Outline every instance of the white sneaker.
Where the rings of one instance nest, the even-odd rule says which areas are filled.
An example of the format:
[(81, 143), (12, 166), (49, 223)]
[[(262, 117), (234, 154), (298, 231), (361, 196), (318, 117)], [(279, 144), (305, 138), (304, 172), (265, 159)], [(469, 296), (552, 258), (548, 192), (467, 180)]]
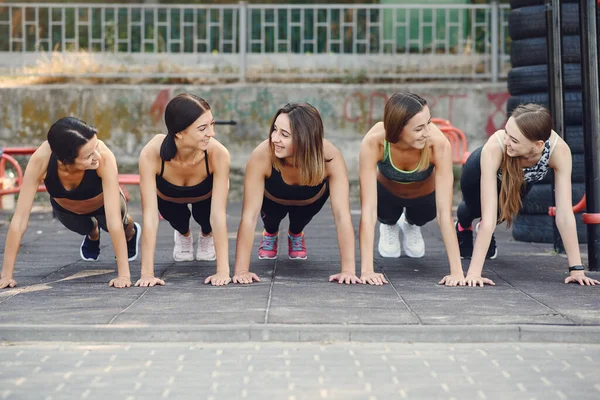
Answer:
[(378, 249), (380, 256), (386, 258), (398, 258), (401, 254), (401, 250), (399, 236), (399, 228), (397, 224), (392, 225), (380, 224), (379, 230), (380, 232), (380, 236), (379, 240)]
[(411, 258), (420, 258), (424, 256), (425, 252), (425, 246), (423, 238), (419, 227), (415, 225), (409, 224), (406, 220), (404, 212), (397, 223), (402, 231), (403, 235), (402, 246), (407, 256)]
[(193, 237), (191, 234), (187, 237), (182, 235), (177, 231), (175, 229), (174, 234), (174, 241), (175, 243), (173, 251), (173, 257), (175, 261), (194, 261), (193, 248)]
[(216, 254), (214, 244), (214, 240), (212, 236), (208, 237), (202, 235), (202, 232), (200, 232), (198, 238), (196, 256), (196, 261), (211, 261), (216, 259)]

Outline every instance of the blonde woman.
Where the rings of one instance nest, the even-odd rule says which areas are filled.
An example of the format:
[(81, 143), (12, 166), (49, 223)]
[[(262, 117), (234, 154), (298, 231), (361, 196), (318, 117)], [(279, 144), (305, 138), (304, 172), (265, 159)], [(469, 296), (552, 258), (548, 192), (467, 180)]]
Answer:
[[(439, 129), (431, 123), (431, 115), (426, 101), (414, 93), (398, 93), (393, 95), (385, 105), (383, 121), (376, 124), (367, 134), (363, 140), (360, 151), (360, 174), (361, 218), (360, 227), (361, 279), (367, 284), (382, 285), (387, 282), (383, 274), (374, 272), (373, 263), (374, 230), (377, 219), (380, 223), (378, 251), (382, 257), (399, 258), (403, 250), (411, 258), (424, 257), (425, 247), (419, 227), (434, 219), (438, 222), (450, 265), (450, 273), (439, 282), (448, 286), (464, 285), (464, 278), (452, 216), (453, 173), (450, 143)], [(402, 246), (398, 237), (402, 230)]]
[[(570, 149), (566, 143), (552, 128), (552, 119), (550, 113), (544, 107), (535, 104), (519, 105), (513, 112), (507, 122), (505, 128), (492, 135), (484, 146), (474, 151), (464, 165), (461, 177), (461, 190), (464, 198), (458, 208), (456, 229), (459, 240), (461, 257), (471, 259), (466, 278), (466, 285), (473, 286), (495, 285), (492, 280), (481, 276), (485, 259), (494, 259), (497, 255), (496, 243), (493, 233), (497, 223), (506, 222), (509, 227), (522, 206), (522, 200), (528, 193), (533, 183), (543, 180), (550, 169), (554, 169), (555, 181), (556, 222), (567, 254), (570, 274), (564, 282), (576, 282), (582, 285), (594, 285), (600, 282), (585, 276), (580, 254), (575, 219), (572, 209), (571, 186), (572, 159)], [(472, 221), (477, 218), (481, 218), (477, 231), (477, 237), (473, 248)]]
[(306, 259), (308, 255), (304, 238), (304, 228), (321, 209), (331, 194), (331, 206), (333, 211), (341, 257), (341, 273), (330, 276), (329, 280), (348, 284), (361, 282), (355, 274), (354, 233), (351, 220), (349, 201), (349, 186), (345, 162), (339, 150), (323, 137), (323, 123), (317, 110), (307, 103), (291, 103), (279, 109), (273, 119), (268, 138), (254, 150), (247, 164), (244, 185), (244, 198), (241, 222), (238, 230), (234, 282), (247, 284), (259, 280), (257, 275), (249, 271), (254, 231), (259, 212), (262, 218), (264, 229), (258, 253), (260, 259), (277, 259), (279, 243), (279, 226), (284, 217), (289, 214), (288, 255), (290, 259)]

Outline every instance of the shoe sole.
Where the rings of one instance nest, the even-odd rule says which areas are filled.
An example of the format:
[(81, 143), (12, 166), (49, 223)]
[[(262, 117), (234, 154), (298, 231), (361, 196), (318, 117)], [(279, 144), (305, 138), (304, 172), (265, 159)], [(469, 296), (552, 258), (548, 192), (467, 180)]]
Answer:
[(81, 259), (85, 261), (92, 262), (98, 261), (98, 258), (92, 259), (94, 258), (88, 258), (84, 257), (83, 253), (81, 249), (85, 240), (85, 236), (80, 247), (80, 255)]
[(306, 260), (307, 258), (307, 256), (303, 257), (292, 257), (288, 255), (289, 259), (294, 260)]
[(401, 255), (401, 251), (400, 251), (393, 253), (388, 253), (378, 248), (378, 251), (381, 257), (386, 258), (399, 258)]
[(194, 257), (193, 256), (190, 258), (178, 259), (174, 257), (173, 256), (174, 261), (179, 262), (181, 262), (194, 261)]
[(260, 256), (259, 254), (258, 259), (263, 260), (272, 260), (277, 258), (277, 256), (272, 257), (262, 256)]
[(130, 258), (128, 258), (128, 261), (134, 261), (137, 259), (139, 252), (139, 243), (141, 236), (142, 229), (140, 225), (136, 222), (134, 222), (134, 226), (137, 228), (136, 247), (136, 252), (134, 256)]
[(201, 258), (196, 257), (196, 261), (212, 261), (216, 260), (216, 256), (215, 256), (211, 258), (205, 258), (199, 257)]

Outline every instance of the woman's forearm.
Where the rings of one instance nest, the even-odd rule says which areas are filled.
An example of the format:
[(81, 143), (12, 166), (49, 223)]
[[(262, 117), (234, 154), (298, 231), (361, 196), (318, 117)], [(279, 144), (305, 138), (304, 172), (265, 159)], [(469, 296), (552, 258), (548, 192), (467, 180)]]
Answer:
[(442, 239), (446, 250), (450, 268), (450, 274), (453, 275), (464, 274), (461, 262), (458, 241), (451, 213), (447, 213), (443, 214), (438, 214), (437, 219), (436, 217), (442, 235)]
[(341, 272), (356, 274), (355, 247), (355, 236), (350, 215), (336, 216), (335, 221), (337, 232), (338, 243), (340, 252), (341, 266)]
[(6, 238), (3, 265), (1, 275), (2, 278), (12, 278), (14, 273), (14, 268), (18, 252), (22, 238), (25, 232), (26, 226), (24, 227), (17, 221), (13, 220), (10, 225)]
[(561, 213), (556, 215), (556, 224), (560, 234), (567, 255), (569, 266), (577, 265), (581, 265), (582, 263), (577, 234), (577, 230), (575, 218), (573, 213), (571, 212), (564, 214)]
[(238, 274), (248, 272), (250, 268), (250, 261), (254, 237), (254, 228), (256, 225), (256, 220), (252, 218), (245, 218), (243, 216), (239, 227), (236, 244), (236, 248), (235, 267), (234, 274)]
[(361, 274), (370, 273), (374, 271), (373, 255), (374, 239), (375, 219), (369, 215), (367, 215), (363, 212), (361, 216), (359, 232), (359, 243), (361, 255)]
[(210, 221), (213, 231), (216, 256), (216, 274), (225, 274), (229, 276), (230, 272), (228, 249), (228, 235), (226, 221), (226, 212), (221, 212), (215, 215), (211, 214)]
[(130, 271), (128, 259), (127, 243), (125, 233), (120, 218), (112, 221), (107, 221), (107, 226), (111, 239), (114, 251), (116, 257), (118, 276), (125, 277), (130, 277)]
[(158, 227), (158, 217), (155, 215), (151, 216), (143, 215), (143, 224), (144, 228), (142, 231), (142, 249), (141, 272), (141, 276), (154, 276), (154, 258), (156, 243), (156, 238)]
[(480, 276), (482, 272), (487, 252), (490, 244), (494, 229), (494, 227), (491, 227), (483, 222), (480, 225), (478, 233), (475, 241), (474, 248), (472, 256), (467, 275), (475, 275)]

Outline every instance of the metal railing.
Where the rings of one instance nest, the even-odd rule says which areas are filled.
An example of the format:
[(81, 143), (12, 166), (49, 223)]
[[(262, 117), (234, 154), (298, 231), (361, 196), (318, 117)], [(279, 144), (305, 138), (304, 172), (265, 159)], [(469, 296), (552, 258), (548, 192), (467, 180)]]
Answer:
[(506, 75), (509, 58), (507, 37), (508, 5), (500, 5), (496, 2), (486, 5), (359, 5), (326, 4), (322, 5), (250, 5), (243, 3), (229, 5), (87, 4), (0, 4), (0, 75), (72, 76), (208, 76), (237, 79), (300, 76), (323, 78), (366, 76), (373, 78), (471, 78), (496, 80)]

